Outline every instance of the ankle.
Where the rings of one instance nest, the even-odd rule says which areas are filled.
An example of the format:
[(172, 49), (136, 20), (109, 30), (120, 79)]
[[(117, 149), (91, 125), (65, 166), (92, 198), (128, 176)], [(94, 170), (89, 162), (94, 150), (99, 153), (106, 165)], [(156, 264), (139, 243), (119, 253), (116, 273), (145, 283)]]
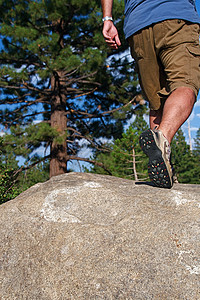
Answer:
[(157, 130), (161, 131), (163, 136), (165, 137), (169, 144), (170, 146), (172, 139), (172, 138), (170, 134), (166, 131), (159, 127), (160, 128), (154, 128)]

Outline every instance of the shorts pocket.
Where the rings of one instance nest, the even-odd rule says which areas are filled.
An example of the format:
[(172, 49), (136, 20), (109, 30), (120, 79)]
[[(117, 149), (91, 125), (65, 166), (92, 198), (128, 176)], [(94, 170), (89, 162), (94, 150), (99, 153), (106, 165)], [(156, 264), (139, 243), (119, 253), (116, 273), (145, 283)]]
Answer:
[(131, 54), (133, 58), (137, 61), (140, 59), (144, 58), (143, 43), (143, 42), (142, 38), (141, 33), (137, 33), (139, 34), (135, 34), (131, 36), (128, 40), (131, 50)]
[(186, 81), (188, 83), (192, 83), (193, 85), (197, 90), (198, 91), (200, 87), (200, 49), (199, 45), (188, 45), (186, 47), (188, 51), (189, 72), (189, 76)]
[(200, 48), (197, 44), (197, 46), (192, 46), (194, 45), (190, 46), (192, 45), (188, 46), (187, 47), (187, 48), (190, 53), (191, 54), (195, 56), (200, 56)]

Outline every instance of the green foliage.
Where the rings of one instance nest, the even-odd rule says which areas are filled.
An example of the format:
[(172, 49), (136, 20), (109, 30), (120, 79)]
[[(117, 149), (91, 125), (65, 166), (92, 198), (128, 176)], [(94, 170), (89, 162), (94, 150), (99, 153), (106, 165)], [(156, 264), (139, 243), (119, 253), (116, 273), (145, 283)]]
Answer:
[(194, 144), (195, 142), (194, 146), (194, 150), (195, 156), (196, 154), (199, 158), (200, 161), (200, 128), (199, 128), (196, 134), (196, 138), (194, 140)]
[[(0, 204), (1, 204), (9, 200), (13, 199), (26, 189), (39, 182), (43, 182), (49, 179), (49, 162), (40, 163), (30, 169), (24, 170), (19, 171), (17, 156), (23, 154), (23, 146), (21, 150), (17, 150), (12, 144), (9, 144), (9, 142), (12, 138), (12, 134), (10, 135), (4, 135), (4, 137), (0, 139)], [(31, 162), (34, 163), (39, 158), (35, 157), (32, 157)]]
[(14, 169), (6, 167), (7, 166), (1, 166), (0, 175), (0, 204), (1, 204), (16, 197), (19, 194), (17, 189), (15, 185), (14, 186), (15, 182)]
[(13, 158), (12, 154), (6, 155), (5, 151), (3, 151), (3, 138), (0, 138), (0, 204), (15, 197), (17, 194), (17, 189), (14, 185), (16, 177), (15, 175), (15, 171), (17, 166), (17, 163)]
[(189, 183), (194, 184), (192, 183), (200, 184), (200, 167), (199, 158), (196, 154), (191, 152), (190, 149), (185, 140), (185, 138), (181, 129), (180, 128), (174, 137), (171, 147), (172, 151), (172, 163), (175, 169), (175, 173), (178, 179), (179, 184), (180, 183)]
[(47, 181), (49, 178), (49, 169), (48, 164), (43, 164), (41, 163), (27, 171), (23, 171), (19, 174), (18, 175), (17, 170), (9, 167), (6, 167), (6, 165), (1, 166), (0, 175), (0, 204), (4, 203), (9, 200), (13, 199), (19, 195), (21, 193), (30, 187), (39, 182), (41, 183)]
[[(117, 139), (106, 145), (107, 149), (104, 153), (96, 153), (95, 156), (96, 161), (103, 163), (105, 169), (98, 166), (93, 166), (90, 171), (86, 168), (87, 173), (88, 172), (103, 174), (108, 174), (108, 170), (113, 175), (119, 177), (131, 179), (135, 179), (133, 172), (133, 149), (135, 150), (136, 158), (136, 169), (139, 180), (148, 179), (147, 168), (148, 158), (144, 155), (139, 146), (138, 142), (141, 132), (147, 129), (147, 125), (139, 113), (134, 121), (120, 139)], [(197, 136), (195, 140), (195, 149), (192, 153), (186, 142), (181, 128), (176, 134), (171, 144), (172, 156), (172, 163), (179, 183), (200, 184), (200, 158), (198, 150), (199, 140), (199, 131), (197, 132)]]
[(59, 134), (55, 129), (50, 127), (49, 124), (45, 123), (40, 123), (36, 124), (29, 124), (31, 125), (25, 127), (19, 126), (12, 126), (10, 129), (10, 134), (6, 134), (4, 137), (4, 141), (6, 146), (7, 153), (12, 153), (16, 155), (17, 156), (22, 156), (27, 160), (29, 159), (29, 155), (36, 149), (37, 149), (42, 146), (47, 146), (49, 142), (55, 138), (58, 138)]
[(49, 178), (49, 163), (48, 161), (44, 163), (40, 163), (30, 169), (24, 171), (19, 174), (17, 186), (18, 186), (19, 193), (29, 188), (35, 184), (44, 182), (48, 180)]
[[(109, 151), (102, 153), (96, 153), (95, 157), (97, 161), (102, 163), (109, 172), (114, 176), (130, 179), (135, 179), (134, 171), (133, 170), (134, 166), (133, 163), (135, 158), (136, 170), (137, 176), (139, 180), (143, 180), (148, 178), (147, 169), (147, 158), (144, 154), (140, 148), (139, 143), (139, 137), (142, 132), (148, 128), (147, 124), (144, 120), (142, 114), (137, 114), (135, 120), (123, 134), (121, 138), (115, 140), (111, 143), (107, 144), (106, 146)], [(103, 169), (97, 166), (93, 166), (90, 172), (95, 173), (106, 174), (107, 172)]]

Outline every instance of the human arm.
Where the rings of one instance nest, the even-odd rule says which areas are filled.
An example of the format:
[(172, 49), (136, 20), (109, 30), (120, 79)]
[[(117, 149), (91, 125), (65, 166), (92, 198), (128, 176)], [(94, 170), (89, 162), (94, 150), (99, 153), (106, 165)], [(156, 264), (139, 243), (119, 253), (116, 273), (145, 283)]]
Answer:
[[(106, 42), (111, 49), (117, 49), (121, 44), (119, 37), (118, 32), (116, 28), (111, 20), (106, 20), (105, 22), (104, 20), (103, 31), (102, 31)], [(107, 16), (112, 17), (112, 14), (113, 0), (101, 0), (102, 10), (103, 14), (103, 18)]]

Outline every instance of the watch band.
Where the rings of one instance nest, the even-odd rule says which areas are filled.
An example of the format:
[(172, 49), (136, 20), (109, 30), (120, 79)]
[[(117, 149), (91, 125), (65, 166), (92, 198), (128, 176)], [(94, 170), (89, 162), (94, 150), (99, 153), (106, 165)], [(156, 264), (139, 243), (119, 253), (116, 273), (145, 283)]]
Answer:
[(102, 19), (103, 22), (109, 20), (113, 21), (113, 18), (109, 16), (106, 16), (103, 18)]

